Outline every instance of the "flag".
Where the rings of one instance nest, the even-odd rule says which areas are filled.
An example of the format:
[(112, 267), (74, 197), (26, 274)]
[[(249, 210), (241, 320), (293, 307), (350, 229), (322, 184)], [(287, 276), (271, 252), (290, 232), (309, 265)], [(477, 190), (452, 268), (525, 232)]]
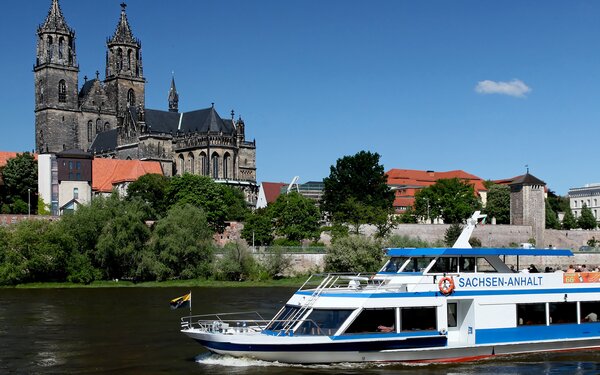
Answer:
[(170, 305), (171, 309), (177, 309), (182, 307), (186, 307), (191, 305), (191, 297), (192, 299), (191, 292), (183, 296), (175, 298), (170, 301)]

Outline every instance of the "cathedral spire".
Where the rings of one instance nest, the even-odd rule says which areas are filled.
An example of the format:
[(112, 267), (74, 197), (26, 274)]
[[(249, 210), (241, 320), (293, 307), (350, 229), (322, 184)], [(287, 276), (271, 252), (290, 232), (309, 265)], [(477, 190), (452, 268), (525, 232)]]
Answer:
[(38, 29), (38, 33), (47, 32), (58, 32), (70, 35), (74, 33), (72, 30), (67, 24), (62, 13), (58, 0), (53, 0), (49, 10), (45, 21)]
[(135, 46), (140, 47), (139, 41), (134, 38), (127, 18), (126, 11), (126, 4), (121, 2), (121, 13), (120, 18), (112, 38), (108, 40), (108, 44), (130, 44)]
[(178, 103), (179, 97), (176, 88), (174, 79), (174, 75), (172, 75), (171, 87), (170, 87), (168, 99), (169, 105), (169, 111), (172, 112), (178, 112)]

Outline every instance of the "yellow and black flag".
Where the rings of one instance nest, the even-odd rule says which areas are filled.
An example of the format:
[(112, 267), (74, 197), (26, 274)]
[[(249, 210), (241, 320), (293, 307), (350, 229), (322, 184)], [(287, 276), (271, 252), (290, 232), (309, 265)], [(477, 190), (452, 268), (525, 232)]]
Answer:
[(191, 305), (191, 299), (192, 297), (191, 292), (183, 296), (175, 298), (170, 301), (170, 305), (171, 309), (177, 309), (183, 307), (190, 307)]

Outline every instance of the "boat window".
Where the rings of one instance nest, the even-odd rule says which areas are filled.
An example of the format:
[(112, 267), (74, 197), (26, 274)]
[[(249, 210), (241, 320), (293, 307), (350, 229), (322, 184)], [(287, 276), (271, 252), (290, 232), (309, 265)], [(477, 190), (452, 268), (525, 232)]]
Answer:
[(448, 327), (457, 327), (457, 303), (448, 303), (447, 306), (447, 317)]
[(486, 258), (477, 258), (476, 262), (477, 266), (477, 271), (480, 272), (498, 272), (489, 262)]
[(458, 269), (458, 257), (438, 257), (435, 263), (429, 271), (429, 273), (456, 273)]
[(475, 272), (475, 258), (473, 257), (461, 257), (460, 260), (460, 272)]
[(576, 323), (577, 323), (577, 302), (561, 302), (559, 303), (549, 303), (550, 319), (550, 324)]
[(266, 327), (266, 330), (279, 330), (283, 329), (286, 325), (286, 320), (293, 318), (298, 311), (300, 307), (294, 306), (286, 305), (284, 309), (273, 319), (273, 323)]
[(532, 304), (517, 304), (517, 323), (519, 326), (526, 325), (539, 325), (546, 324), (546, 307), (545, 303), (534, 303)]
[(345, 332), (345, 334), (370, 333), (380, 333), (395, 332), (395, 308), (387, 308), (385, 309), (364, 309), (352, 323)]
[(600, 313), (600, 302), (596, 301), (590, 301), (588, 302), (580, 302), (580, 320), (582, 323), (593, 322), (598, 322), (598, 316)]
[(419, 258), (412, 258), (408, 265), (405, 267), (404, 271), (407, 272), (421, 272), (425, 270), (427, 268), (434, 258), (428, 257), (421, 257)]
[(436, 330), (437, 325), (436, 308), (434, 307), (416, 307), (412, 308), (401, 308), (401, 331), (430, 330)]
[(333, 335), (347, 319), (353, 310), (336, 310), (314, 309), (300, 326), (294, 333), (297, 335)]
[(381, 271), (384, 272), (398, 272), (401, 268), (402, 266), (405, 262), (407, 258), (403, 257), (392, 257), (386, 264)]

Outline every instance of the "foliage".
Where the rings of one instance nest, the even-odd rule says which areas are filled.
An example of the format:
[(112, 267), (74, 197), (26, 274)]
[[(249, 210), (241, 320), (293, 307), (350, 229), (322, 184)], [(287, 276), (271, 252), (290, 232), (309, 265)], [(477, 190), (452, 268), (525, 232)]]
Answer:
[(37, 186), (38, 182), (37, 173), (37, 162), (32, 154), (26, 152), (18, 155), (14, 158), (9, 159), (6, 165), (2, 170), (2, 175), (4, 183), (4, 191), (5, 197), (4, 201), (8, 203), (12, 203), (11, 209), (12, 213), (22, 213), (24, 214), (28, 212), (28, 198), (31, 205), (31, 212), (35, 214), (37, 205)]
[(596, 219), (593, 214), (591, 209), (585, 204), (584, 204), (581, 211), (581, 214), (577, 221), (580, 228), (581, 228), (585, 230), (591, 230), (596, 228), (597, 227), (597, 223)]
[(392, 229), (396, 227), (399, 223), (399, 218), (394, 215), (394, 211), (393, 207), (387, 208), (389, 209), (373, 208), (372, 211), (373, 218), (372, 222), (377, 229), (375, 236), (379, 238), (383, 238), (387, 236), (391, 233)]
[[(322, 200), (322, 209), (331, 214), (334, 222), (344, 222), (349, 221), (356, 225), (356, 223), (372, 223), (372, 213), (366, 208), (371, 207), (386, 210), (391, 207), (394, 199), (394, 194), (389, 188), (383, 166), (379, 164), (380, 154), (361, 151), (352, 156), (346, 156), (337, 160), (336, 165), (330, 167), (330, 175), (324, 179), (324, 188)], [(366, 216), (361, 220), (356, 217), (362, 214)], [(354, 212), (357, 208), (360, 212)]]
[(330, 272), (374, 272), (378, 270), (382, 264), (383, 254), (382, 246), (379, 240), (361, 236), (353, 235), (336, 239), (327, 250), (325, 257), (325, 271)]
[(270, 253), (266, 255), (263, 261), (262, 265), (266, 272), (269, 277), (274, 278), (280, 277), (285, 274), (286, 274), (292, 263), (292, 261), (290, 257), (284, 254), (283, 248), (279, 247), (274, 247)]
[(559, 196), (553, 190), (548, 190), (548, 194), (547, 202), (550, 206), (553, 211), (557, 214), (560, 212), (565, 212), (570, 209), (569, 198), (564, 196)]
[(488, 188), (486, 205), (484, 211), (490, 219), (494, 216), (496, 219), (496, 224), (510, 224), (510, 187), (506, 185), (492, 184)]
[(431, 218), (441, 217), (445, 223), (451, 224), (460, 223), (472, 215), (472, 213), (480, 208), (480, 203), (475, 195), (473, 186), (467, 182), (456, 178), (450, 179), (440, 179), (434, 184), (421, 190), (415, 194), (415, 210), (418, 215), (426, 218), (428, 211)]
[(587, 241), (587, 245), (591, 247), (596, 247), (600, 245), (600, 240), (596, 240), (594, 235), (592, 238)]
[(444, 239), (445, 245), (449, 247), (453, 246), (456, 241), (459, 237), (462, 232), (463, 228), (462, 224), (454, 223), (449, 226), (445, 232)]
[(408, 207), (400, 216), (399, 221), (399, 223), (406, 224), (415, 223), (415, 225), (418, 221), (417, 216), (414, 210), (412, 207)]
[(272, 221), (268, 208), (260, 208), (248, 214), (247, 215), (244, 222), (244, 226), (241, 232), (241, 237), (245, 239), (248, 244), (262, 246), (268, 246), (272, 244), (274, 239)]
[(127, 189), (127, 199), (130, 200), (139, 199), (145, 202), (151, 208), (152, 218), (157, 218), (165, 213), (167, 204), (166, 199), (166, 193), (169, 186), (169, 178), (166, 177), (160, 174), (150, 174), (150, 173), (142, 176), (130, 184)]
[(546, 199), (545, 204), (545, 228), (548, 229), (560, 229), (561, 226), (556, 213), (557, 212), (553, 211), (549, 203), (549, 199)]
[(471, 237), (469, 240), (469, 244), (474, 248), (482, 247), (482, 243), (480, 239), (476, 237)]
[(299, 241), (305, 239), (313, 239), (318, 235), (320, 215), (319, 210), (313, 200), (307, 198), (296, 192), (280, 195), (274, 203), (269, 208), (273, 219), (273, 223), (276, 234), (284, 236), (288, 239), (294, 241)]
[(572, 209), (567, 209), (565, 212), (562, 223), (562, 228), (567, 230), (574, 229), (578, 227), (578, 223), (573, 214), (571, 210)]
[(432, 246), (426, 241), (422, 240), (418, 237), (412, 237), (404, 235), (393, 235), (388, 238), (386, 242), (386, 247), (395, 248), (424, 248)]
[(241, 190), (231, 187), (224, 185), (220, 185), (222, 190), (223, 199), (225, 203), (227, 208), (226, 213), (226, 220), (231, 221), (241, 221), (245, 218), (249, 211), (245, 199), (244, 194)]
[[(163, 280), (167, 278), (178, 276), (184, 279), (209, 276), (213, 256), (212, 233), (207, 221), (206, 216), (202, 210), (191, 205), (187, 204), (175, 206), (169, 210), (165, 218), (158, 221), (152, 234), (150, 242), (151, 253), (145, 254), (144, 266), (138, 273), (138, 278)], [(156, 255), (154, 259), (151, 254)], [(143, 273), (142, 269), (147, 270)]]
[(51, 213), (50, 208), (50, 204), (46, 204), (40, 196), (38, 196), (37, 209), (37, 214), (40, 215), (45, 216), (49, 216)]
[(217, 280), (236, 281), (242, 281), (255, 277), (258, 271), (256, 262), (253, 257), (248, 248), (243, 242), (236, 242), (227, 244), (224, 248), (225, 251), (223, 257), (216, 262), (216, 266), (214, 271), (214, 275)]

